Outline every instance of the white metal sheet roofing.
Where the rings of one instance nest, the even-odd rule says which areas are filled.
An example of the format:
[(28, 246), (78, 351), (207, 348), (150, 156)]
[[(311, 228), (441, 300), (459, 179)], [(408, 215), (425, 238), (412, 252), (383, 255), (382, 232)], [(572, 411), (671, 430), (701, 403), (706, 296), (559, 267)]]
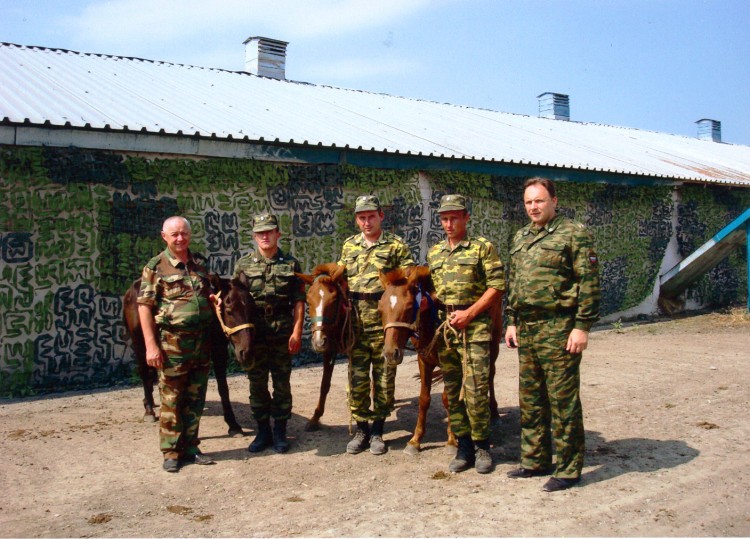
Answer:
[(336, 148), (359, 148), (370, 151), (578, 169), (664, 178), (750, 186), (750, 147), (627, 128), (569, 121), (562, 121), (256, 76), (252, 74), (132, 58), (4, 43), (0, 45), (0, 125), (66, 126), (129, 132), (178, 134), (219, 139), (290, 143)]

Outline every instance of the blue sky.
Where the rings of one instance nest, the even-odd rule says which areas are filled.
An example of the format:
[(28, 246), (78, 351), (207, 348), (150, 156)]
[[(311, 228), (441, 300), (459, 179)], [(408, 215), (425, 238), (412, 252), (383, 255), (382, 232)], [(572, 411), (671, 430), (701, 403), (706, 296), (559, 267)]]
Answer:
[(136, 57), (235, 70), (243, 69), (245, 38), (258, 35), (288, 41), (286, 72), (289, 79), (537, 116), (537, 95), (548, 91), (570, 94), (571, 119), (692, 136), (697, 135), (696, 121), (705, 117), (721, 121), (723, 142), (750, 145), (750, 0), (266, 0), (262, 2), (251, 0), (0, 0), (0, 41)]

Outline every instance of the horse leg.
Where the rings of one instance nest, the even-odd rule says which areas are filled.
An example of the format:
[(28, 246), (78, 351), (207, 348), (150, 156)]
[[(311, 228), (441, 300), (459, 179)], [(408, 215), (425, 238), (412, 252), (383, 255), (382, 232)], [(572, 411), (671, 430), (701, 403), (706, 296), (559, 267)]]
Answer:
[(320, 418), (324, 415), (326, 399), (330, 389), (334, 363), (336, 355), (335, 352), (324, 352), (323, 373), (320, 389), (319, 401), (312, 417), (308, 422), (305, 428), (306, 431), (315, 431), (320, 429)]
[(421, 442), (425, 431), (426, 417), (431, 401), (432, 378), (434, 366), (426, 366), (422, 357), (419, 355), (418, 360), (420, 375), (420, 386), (419, 405), (417, 421), (414, 433), (404, 449), (404, 452), (410, 455), (416, 455), (421, 449)]
[[(452, 431), (450, 423), (450, 417), (448, 417), (447, 428), (447, 438), (446, 447), (456, 447), (458, 446), (456, 437)], [(449, 406), (447, 392), (444, 385), (442, 396), (442, 401), (445, 409), (449, 414)]]
[(222, 336), (218, 338), (215, 334), (211, 337), (218, 340), (211, 347), (211, 358), (217, 383), (217, 388), (220, 396), (222, 407), (224, 420), (228, 426), (228, 433), (230, 437), (243, 437), (244, 435), (242, 428), (236, 420), (230, 400), (227, 379), (227, 367), (229, 355), (228, 348), (228, 344)]
[(141, 374), (142, 383), (144, 392), (144, 397), (143, 402), (145, 411), (143, 418), (143, 422), (156, 422), (156, 418), (154, 409), (155, 405), (153, 393), (153, 389), (157, 376), (157, 371), (152, 367), (145, 366)]

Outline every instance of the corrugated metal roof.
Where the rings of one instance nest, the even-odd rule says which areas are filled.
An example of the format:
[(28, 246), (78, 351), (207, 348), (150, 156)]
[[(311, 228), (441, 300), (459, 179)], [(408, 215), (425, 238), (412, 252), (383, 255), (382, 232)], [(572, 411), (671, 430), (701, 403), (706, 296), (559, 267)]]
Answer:
[(0, 70), (3, 82), (0, 92), (0, 119), (1, 123), (65, 126), (212, 137), (224, 139), (289, 143), (393, 153), (568, 168), (697, 181), (750, 185), (750, 148), (661, 133), (589, 123), (562, 121), (346, 89), (260, 77), (246, 73), (132, 58), (1, 43), (0, 48)]

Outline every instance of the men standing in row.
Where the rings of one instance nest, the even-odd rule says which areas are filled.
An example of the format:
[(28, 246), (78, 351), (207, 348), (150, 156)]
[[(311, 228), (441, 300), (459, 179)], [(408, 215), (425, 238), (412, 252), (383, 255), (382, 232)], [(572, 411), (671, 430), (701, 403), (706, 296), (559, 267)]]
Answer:
[(510, 252), (511, 260), (509, 295), (506, 311), (508, 322), (505, 339), (508, 346), (519, 350), (519, 402), (521, 414), (521, 460), (519, 468), (508, 473), (510, 478), (528, 478), (552, 473), (552, 443), (556, 454), (556, 465), (553, 476), (544, 484), (543, 489), (550, 492), (569, 488), (579, 482), (584, 460), (584, 432), (582, 408), (579, 394), (581, 357), (588, 344), (588, 333), (599, 314), (600, 292), (597, 257), (591, 236), (582, 225), (556, 214), (557, 201), (554, 184), (546, 178), (530, 178), (524, 185), (524, 204), (531, 222), (516, 233)]
[(137, 300), (139, 317), (145, 342), (147, 364), (159, 371), (160, 411), (160, 447), (164, 457), (163, 468), (168, 472), (177, 472), (183, 464), (213, 464), (213, 459), (199, 451), (199, 425), (205, 402), (210, 365), (206, 334), (213, 316), (210, 299), (210, 286), (204, 258), (190, 252), (191, 228), (186, 218), (174, 216), (164, 220), (161, 235), (167, 246), (163, 252), (149, 261), (143, 269), (141, 285)]
[(446, 239), (430, 248), (427, 259), (435, 290), (441, 321), (446, 321), (457, 332), (449, 337), (449, 345), (439, 348), (438, 355), (448, 398), (450, 427), (458, 440), (458, 451), (448, 467), (451, 472), (459, 472), (474, 466), (479, 473), (490, 473), (493, 464), (489, 446), (490, 424), (489, 387), (490, 360), (489, 354), (492, 322), (487, 311), (494, 303), (501, 301), (505, 286), (503, 266), (492, 243), (481, 237), (471, 237), (466, 233), (470, 216), (464, 196), (456, 194), (442, 196), (438, 210)]
[[(256, 317), (252, 322), (256, 329), (250, 363), (246, 368), (249, 380), (251, 409), (257, 424), (257, 436), (247, 449), (251, 452), (259, 452), (271, 446), (278, 453), (285, 453), (290, 448), (286, 434), (288, 420), (291, 416), (292, 398), (290, 381), (292, 366), (291, 356), (300, 351), (303, 327), (305, 294), (304, 283), (294, 274), (301, 271), (299, 262), (292, 256), (282, 251), (277, 243), (281, 235), (277, 217), (272, 214), (264, 213), (254, 217), (252, 230), (257, 249), (238, 260), (235, 266), (234, 277), (245, 276), (249, 292), (256, 305)], [(273, 385), (273, 395), (269, 391), (269, 374)], [(274, 421), (272, 431), (271, 417)]]
[(396, 365), (388, 365), (382, 356), (383, 342), (383, 328), (377, 305), (383, 291), (378, 272), (411, 266), (414, 262), (408, 246), (400, 237), (382, 230), (384, 213), (376, 196), (364, 195), (357, 198), (355, 204), (355, 222), (362, 233), (349, 237), (344, 243), (338, 264), (346, 266), (349, 294), (355, 309), (355, 339), (349, 358), (349, 386), (348, 397), (350, 412), (357, 425), (357, 430), (346, 448), (348, 453), (357, 455), (369, 447), (371, 453), (378, 455), (385, 453), (387, 448), (383, 438), (384, 424), (393, 409), (395, 388)]

